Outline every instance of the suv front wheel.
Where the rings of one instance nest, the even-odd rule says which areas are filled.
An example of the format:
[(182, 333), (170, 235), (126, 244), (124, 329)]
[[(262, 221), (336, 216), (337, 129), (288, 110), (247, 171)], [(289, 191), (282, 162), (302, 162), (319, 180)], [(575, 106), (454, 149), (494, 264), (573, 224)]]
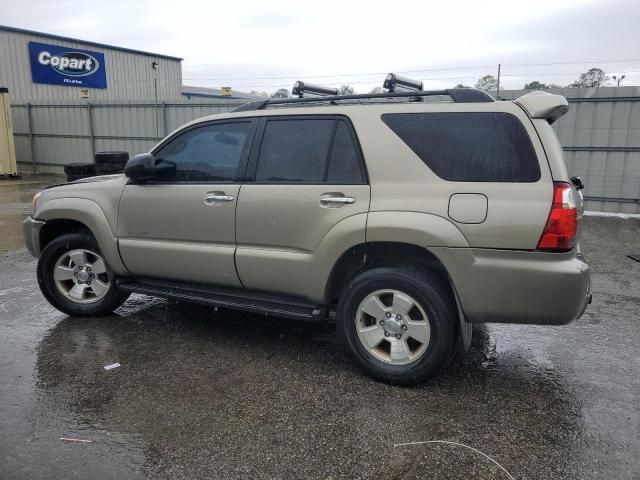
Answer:
[(338, 331), (348, 352), (365, 372), (375, 378), (390, 383), (408, 385), (422, 382), (440, 368), (447, 359), (454, 343), (456, 312), (455, 303), (448, 289), (438, 277), (428, 272), (399, 267), (381, 267), (361, 273), (347, 286), (339, 302), (337, 312)]
[(49, 243), (44, 249), (38, 262), (37, 277), (40, 288), (46, 299), (57, 309), (71, 316), (99, 316), (108, 314), (120, 306), (128, 297), (128, 293), (120, 292), (116, 288), (113, 276), (102, 256), (95, 239), (91, 235), (77, 233), (60, 236)]

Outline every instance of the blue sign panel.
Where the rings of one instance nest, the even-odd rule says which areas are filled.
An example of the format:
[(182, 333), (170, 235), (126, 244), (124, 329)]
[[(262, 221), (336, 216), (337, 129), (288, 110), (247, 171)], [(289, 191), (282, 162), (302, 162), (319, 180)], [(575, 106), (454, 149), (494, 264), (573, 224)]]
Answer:
[(89, 51), (68, 47), (64, 47), (33, 42), (29, 42), (29, 50), (33, 83), (41, 83), (88, 88), (107, 88), (106, 69), (103, 53)]

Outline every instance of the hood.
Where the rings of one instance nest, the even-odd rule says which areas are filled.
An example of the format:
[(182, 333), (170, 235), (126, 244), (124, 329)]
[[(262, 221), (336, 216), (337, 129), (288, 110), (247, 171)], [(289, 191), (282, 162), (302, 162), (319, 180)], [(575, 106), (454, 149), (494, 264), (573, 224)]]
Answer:
[(111, 175), (92, 176), (70, 182), (67, 182), (59, 184), (52, 185), (45, 188), (46, 189), (54, 188), (60, 186), (82, 184), (87, 183), (102, 182), (106, 181), (119, 179), (125, 176), (122, 174), (109, 174)]

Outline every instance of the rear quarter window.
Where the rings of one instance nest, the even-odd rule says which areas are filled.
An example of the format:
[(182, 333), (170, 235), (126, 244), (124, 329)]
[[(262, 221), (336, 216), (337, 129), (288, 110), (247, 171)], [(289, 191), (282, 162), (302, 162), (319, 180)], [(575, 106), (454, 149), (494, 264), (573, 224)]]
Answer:
[(383, 122), (397, 134), (436, 175), (448, 181), (482, 182), (537, 182), (540, 178), (540, 169), (537, 157), (525, 128), (517, 118), (511, 114), (499, 112), (452, 112), (450, 113), (420, 113), (386, 114), (382, 115)]

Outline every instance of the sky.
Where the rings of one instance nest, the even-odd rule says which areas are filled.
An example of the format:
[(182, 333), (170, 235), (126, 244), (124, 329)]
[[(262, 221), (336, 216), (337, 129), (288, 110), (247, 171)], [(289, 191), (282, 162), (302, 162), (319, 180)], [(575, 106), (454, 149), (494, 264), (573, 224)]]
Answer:
[(495, 74), (501, 63), (501, 86), (507, 89), (520, 88), (532, 79), (566, 86), (591, 67), (600, 67), (611, 75), (626, 74), (623, 85), (640, 85), (640, 0), (560, 0), (428, 1), (369, 2), (281, 0), (264, 1), (172, 0), (107, 0), (88, 2), (73, 0), (23, 0), (15, 2), (0, 0), (0, 24), (181, 57), (183, 61), (183, 84), (210, 87), (230, 86), (239, 92), (254, 90), (272, 92), (282, 87), (290, 89), (296, 79), (332, 86), (350, 84), (360, 93), (382, 85), (386, 73), (393, 72), (424, 81), (425, 89), (450, 87), (459, 83), (472, 86), (482, 75)]

